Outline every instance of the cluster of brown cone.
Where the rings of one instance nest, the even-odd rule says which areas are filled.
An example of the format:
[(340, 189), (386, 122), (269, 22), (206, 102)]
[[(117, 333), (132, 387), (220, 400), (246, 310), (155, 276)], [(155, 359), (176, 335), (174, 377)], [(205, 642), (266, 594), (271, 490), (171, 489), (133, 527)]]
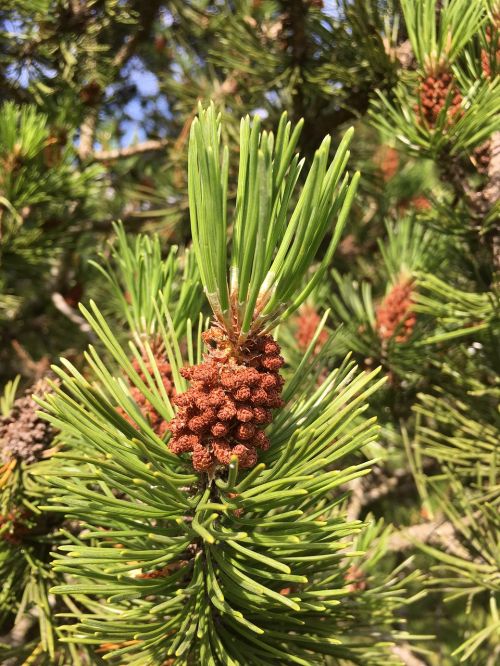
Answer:
[(411, 335), (416, 323), (416, 315), (412, 310), (414, 286), (412, 280), (408, 279), (403, 279), (393, 287), (383, 300), (376, 310), (376, 328), (380, 338), (385, 341), (395, 337), (395, 341), (401, 343), (407, 341)]
[(270, 442), (262, 429), (272, 421), (272, 409), (282, 406), (281, 393), (284, 382), (279, 372), (284, 362), (277, 342), (269, 335), (255, 335), (242, 345), (233, 345), (226, 334), (218, 326), (213, 326), (202, 335), (208, 349), (201, 364), (181, 369), (181, 375), (191, 382), (189, 389), (172, 400), (178, 408), (177, 414), (168, 426), (172, 433), (169, 448), (174, 454), (192, 453), (192, 465), (197, 472), (210, 472), (220, 465), (228, 465), (235, 455), (241, 468), (251, 468), (257, 463), (258, 450), (267, 450)]
[(51, 446), (54, 436), (54, 432), (52, 426), (37, 414), (40, 407), (34, 400), (34, 396), (41, 396), (50, 389), (49, 384), (44, 380), (40, 380), (20, 398), (15, 401), (9, 415), (0, 418), (0, 454), (4, 463), (14, 460), (24, 461), (29, 464), (33, 463), (42, 458), (44, 452)]
[(429, 74), (425, 77), (421, 79), (418, 90), (419, 104), (416, 105), (415, 109), (431, 128), (435, 127), (439, 116), (444, 108), (448, 105), (447, 112), (447, 123), (451, 124), (462, 112), (461, 106), (462, 102), (462, 95), (454, 82), (452, 74), (446, 69), (435, 73)]
[[(305, 351), (313, 339), (317, 329), (321, 321), (321, 318), (313, 306), (307, 305), (302, 307), (299, 315), (296, 320), (297, 326), (295, 337), (300, 351)], [(317, 354), (326, 343), (328, 339), (328, 332), (324, 328), (319, 335), (315, 346), (314, 353)]]

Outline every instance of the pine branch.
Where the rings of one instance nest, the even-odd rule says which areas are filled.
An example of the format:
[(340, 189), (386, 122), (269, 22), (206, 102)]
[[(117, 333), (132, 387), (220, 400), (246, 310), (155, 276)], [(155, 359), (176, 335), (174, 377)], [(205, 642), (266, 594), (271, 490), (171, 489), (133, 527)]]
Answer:
[(84, 333), (91, 336), (91, 329), (86, 320), (75, 311), (66, 301), (61, 293), (55, 292), (51, 295), (52, 302), (58, 311), (60, 312), (80, 329)]
[[(492, 207), (500, 201), (500, 132), (495, 132), (491, 138), (490, 154), (490, 163), (488, 171), (489, 183), (485, 191), (485, 194), (491, 207)], [(493, 258), (493, 264), (497, 280), (500, 280), (500, 231), (497, 223), (492, 240)]]
[(78, 149), (80, 160), (86, 160), (91, 155), (92, 151), (97, 120), (97, 109), (92, 109), (85, 119), (80, 127), (80, 141)]
[(346, 515), (348, 521), (352, 521), (358, 519), (364, 504), (363, 482), (363, 478), (361, 477), (353, 480), (347, 485), (347, 489), (351, 492)]
[(500, 131), (496, 131), (491, 137), (490, 152), (490, 162), (488, 170), (488, 177), (489, 181), (487, 186), (484, 191), (485, 197), (492, 207), (494, 205), (500, 200)]
[(388, 550), (394, 552), (401, 552), (409, 549), (421, 543), (429, 543), (439, 546), (454, 555), (463, 559), (470, 560), (470, 555), (466, 549), (462, 546), (457, 537), (457, 532), (451, 521), (431, 521), (421, 524), (408, 527), (392, 534), (388, 543)]
[(401, 644), (403, 645), (394, 646), (392, 649), (392, 653), (401, 659), (403, 664), (406, 666), (427, 666), (427, 662), (422, 660), (418, 658), (413, 654), (409, 645), (407, 644)]
[(26, 349), (20, 344), (18, 340), (14, 339), (10, 342), (21, 363), (23, 375), (32, 377), (34, 381), (42, 378), (48, 372), (50, 363), (47, 356), (43, 356), (38, 361), (34, 361), (33, 359)]
[(136, 32), (129, 38), (126, 41), (118, 51), (113, 60), (113, 65), (117, 70), (121, 69), (124, 65), (133, 55), (141, 43), (146, 40), (150, 33), (151, 29), (158, 14), (159, 9), (162, 3), (158, 0), (149, 0), (151, 1), (141, 4), (142, 10), (140, 15), (139, 22)]
[(410, 69), (413, 67), (415, 60), (413, 51), (410, 40), (406, 39), (394, 48), (394, 54), (400, 65), (404, 69)]
[[(286, 23), (288, 23), (290, 30), (290, 45), (292, 66), (298, 70), (302, 67), (307, 54), (307, 46), (306, 20), (308, 8), (304, 0), (292, 0), (286, 3)], [(298, 83), (293, 92), (293, 98), (296, 118), (301, 118), (304, 114), (304, 97), (301, 90), (301, 86), (302, 82), (300, 77)]]
[[(492, 134), (490, 142), (490, 160), (488, 168), (488, 181), (484, 189), (471, 195), (471, 200), (474, 207), (484, 214), (488, 214), (500, 200), (500, 130)], [(500, 284), (500, 221), (497, 216), (493, 223), (493, 227), (491, 235), (491, 247), (492, 251), (493, 267), (496, 283)]]
[(149, 152), (153, 152), (163, 150), (170, 143), (168, 139), (152, 139), (137, 144), (121, 148), (97, 151), (92, 154), (91, 159), (95, 161), (104, 162), (113, 161), (119, 159), (126, 158)]
[[(399, 468), (394, 470), (389, 474), (380, 468), (375, 467), (369, 477), (365, 477), (353, 480), (348, 487), (351, 493), (350, 501), (347, 510), (347, 516), (349, 520), (353, 520), (357, 519), (365, 507), (368, 507), (374, 503), (393, 493), (403, 495), (407, 492), (415, 489), (412, 470), (409, 468)], [(435, 466), (435, 461), (431, 459), (426, 459), (423, 463), (423, 469), (428, 470)]]

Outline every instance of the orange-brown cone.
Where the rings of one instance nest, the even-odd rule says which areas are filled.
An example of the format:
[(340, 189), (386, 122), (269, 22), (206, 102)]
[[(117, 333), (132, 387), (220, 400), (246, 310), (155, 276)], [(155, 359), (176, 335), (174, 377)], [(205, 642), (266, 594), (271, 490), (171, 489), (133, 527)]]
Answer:
[(396, 342), (406, 342), (410, 337), (416, 323), (416, 315), (412, 310), (414, 286), (411, 280), (403, 280), (394, 286), (381, 303), (376, 310), (376, 328), (380, 338), (383, 340), (389, 340), (395, 336)]
[(237, 456), (240, 468), (251, 468), (258, 462), (258, 450), (266, 450), (270, 444), (262, 428), (272, 420), (271, 410), (282, 406), (281, 393), (283, 381), (278, 372), (284, 362), (280, 354), (280, 347), (269, 334), (257, 336), (246, 342), (244, 348), (235, 351), (222, 331), (214, 326), (202, 335), (209, 348), (202, 364), (183, 368), (180, 373), (192, 383), (187, 391), (175, 397), (172, 402), (179, 408), (177, 414), (167, 426), (173, 434), (168, 446), (175, 455), (192, 451), (192, 465), (197, 472), (209, 472), (217, 466), (227, 466), (233, 456)]

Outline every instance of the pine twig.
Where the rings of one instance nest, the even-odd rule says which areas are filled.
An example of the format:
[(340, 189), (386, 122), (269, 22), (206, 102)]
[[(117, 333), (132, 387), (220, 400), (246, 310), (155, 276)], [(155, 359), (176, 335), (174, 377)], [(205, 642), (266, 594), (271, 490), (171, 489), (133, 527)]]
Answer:
[(427, 666), (427, 662), (424, 661), (417, 657), (413, 654), (409, 645), (407, 644), (401, 644), (403, 645), (394, 646), (392, 649), (393, 654), (400, 658), (402, 662), (405, 666)]
[[(500, 199), (500, 130), (492, 135), (490, 147), (490, 162), (488, 170), (488, 184), (483, 193), (485, 199), (491, 209)], [(492, 235), (492, 247), (493, 263), (496, 281), (500, 283), (500, 222), (497, 218)]]
[(91, 155), (92, 151), (96, 126), (97, 120), (97, 112), (94, 108), (87, 116), (80, 127), (80, 140), (78, 150), (78, 155), (82, 161), (87, 159)]
[(50, 365), (49, 360), (47, 356), (43, 356), (39, 361), (35, 361), (23, 346), (16, 339), (12, 339), (11, 344), (22, 365), (23, 374), (30, 376), (37, 380), (44, 376), (48, 372)]
[(103, 162), (106, 161), (111, 161), (123, 158), (126, 158), (149, 152), (159, 151), (169, 145), (169, 140), (165, 139), (160, 139), (156, 140), (149, 140), (127, 147), (94, 152), (91, 157), (95, 161)]
[[(370, 476), (353, 480), (346, 488), (351, 491), (351, 495), (347, 510), (347, 515), (349, 520), (353, 520), (357, 519), (363, 509), (391, 494), (401, 494), (407, 491), (415, 488), (412, 471), (408, 468), (400, 468), (393, 470), (389, 475), (378, 467), (374, 467)], [(434, 466), (434, 461), (429, 459), (424, 462), (424, 468), (427, 469)]]
[(457, 537), (457, 533), (455, 528), (451, 521), (429, 521), (424, 523), (404, 528), (392, 534), (388, 543), (388, 550), (394, 552), (400, 552), (411, 548), (419, 543), (427, 543), (439, 546), (457, 557), (469, 560), (471, 559), (470, 555), (466, 549), (462, 546)]
[(346, 485), (351, 492), (351, 494), (347, 508), (347, 521), (353, 521), (358, 519), (364, 505), (363, 478), (357, 478)]
[(158, 13), (161, 2), (158, 0), (151, 0), (143, 4), (138, 27), (136, 31), (121, 47), (116, 54), (113, 60), (113, 67), (119, 70), (132, 56), (135, 52), (139, 44), (147, 38), (150, 32)]
[(53, 292), (51, 296), (51, 300), (58, 311), (60, 312), (79, 328), (84, 333), (87, 335), (92, 336), (92, 332), (90, 327), (86, 320), (74, 309), (68, 304), (61, 293), (57, 292)]
[(490, 208), (496, 204), (500, 198), (500, 131), (497, 131), (492, 135), (490, 143), (490, 160), (488, 168), (488, 183), (481, 193), (483, 199)]
[[(290, 0), (287, 4), (287, 11), (286, 16), (290, 31), (290, 37), (289, 42), (290, 46), (292, 63), (293, 67), (300, 70), (303, 65), (307, 55), (308, 48), (306, 26), (306, 17), (309, 9), (303, 0)], [(304, 116), (304, 96), (301, 88), (302, 82), (300, 81), (293, 92), (293, 98), (296, 118)]]

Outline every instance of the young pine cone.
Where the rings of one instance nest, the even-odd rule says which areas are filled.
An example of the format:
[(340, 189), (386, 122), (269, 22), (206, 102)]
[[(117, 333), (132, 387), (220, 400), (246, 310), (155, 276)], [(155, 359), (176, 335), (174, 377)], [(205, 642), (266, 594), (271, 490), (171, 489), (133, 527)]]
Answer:
[(28, 463), (33, 463), (42, 458), (44, 453), (51, 445), (55, 434), (51, 425), (36, 414), (40, 408), (33, 398), (35, 395), (40, 397), (50, 390), (48, 383), (43, 379), (35, 384), (33, 388), (26, 392), (25, 396), (16, 400), (9, 415), (4, 417), (0, 417), (0, 445), (1, 457), (4, 463), (8, 462), (14, 459)]
[(408, 340), (412, 334), (416, 321), (416, 317), (411, 308), (412, 304), (413, 284), (411, 280), (403, 280), (394, 286), (381, 303), (376, 310), (376, 327), (380, 338), (385, 341), (391, 339), (394, 335), (396, 342), (402, 343)]
[(447, 112), (447, 121), (449, 125), (455, 118), (461, 114), (462, 95), (454, 83), (451, 73), (445, 70), (439, 73), (431, 74), (422, 79), (419, 84), (418, 93), (420, 104), (415, 106), (415, 111), (420, 114), (430, 127), (435, 127), (439, 116), (444, 107), (449, 104)]
[(280, 354), (280, 347), (270, 335), (260, 335), (246, 341), (244, 348), (235, 350), (223, 332), (214, 326), (204, 333), (203, 337), (209, 349), (201, 364), (181, 369), (181, 374), (192, 383), (186, 392), (175, 397), (172, 402), (179, 408), (177, 414), (167, 427), (173, 433), (168, 448), (177, 455), (191, 451), (193, 468), (199, 472), (210, 472), (218, 465), (228, 466), (232, 456), (237, 456), (241, 468), (252, 468), (257, 462), (259, 450), (268, 450), (269, 441), (262, 429), (273, 420), (271, 410), (282, 406), (281, 394), (283, 383), (279, 371), (284, 362)]

